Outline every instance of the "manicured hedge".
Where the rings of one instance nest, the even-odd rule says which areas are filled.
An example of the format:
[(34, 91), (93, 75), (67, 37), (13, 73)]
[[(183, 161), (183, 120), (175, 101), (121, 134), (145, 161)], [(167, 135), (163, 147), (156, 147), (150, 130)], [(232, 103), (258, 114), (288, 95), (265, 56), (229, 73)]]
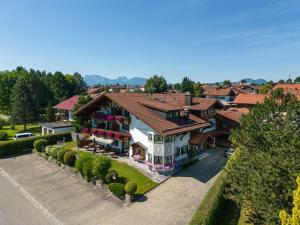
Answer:
[(39, 152), (42, 152), (47, 145), (48, 144), (46, 140), (44, 139), (37, 139), (39, 140), (35, 140), (33, 143), (34, 148)]
[(37, 136), (29, 138), (26, 138), (18, 140), (12, 140), (8, 141), (0, 142), (0, 157), (19, 153), (28, 150), (32, 150), (33, 148), (33, 143), (34, 141), (42, 138), (46, 140), (47, 141), (49, 145), (58, 143), (56, 142), (65, 138), (65, 141), (70, 141), (71, 139), (71, 134), (69, 133), (62, 133), (60, 134), (56, 134), (44, 136)]
[(112, 183), (108, 185), (109, 190), (116, 196), (118, 197), (122, 197), (125, 193), (125, 185), (120, 183)]
[(225, 172), (221, 172), (221, 173), (213, 185), (205, 196), (199, 207), (196, 211), (190, 223), (190, 225), (213, 225), (217, 224), (217, 222), (219, 215), (223, 212), (221, 212), (224, 200), (223, 195), (224, 190), (224, 186)]

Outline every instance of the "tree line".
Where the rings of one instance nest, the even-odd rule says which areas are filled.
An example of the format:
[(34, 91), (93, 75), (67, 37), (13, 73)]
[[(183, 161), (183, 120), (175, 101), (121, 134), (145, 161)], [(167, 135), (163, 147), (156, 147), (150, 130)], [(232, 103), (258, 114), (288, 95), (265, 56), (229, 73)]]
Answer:
[(79, 73), (69, 74), (65, 74), (58, 72), (53, 73), (49, 72), (31, 69), (28, 70), (23, 67), (17, 67), (16, 69), (10, 70), (0, 71), (0, 113), (10, 115), (12, 116), (13, 123), (17, 124), (18, 123), (26, 125), (28, 123), (34, 121), (40, 121), (42, 116), (48, 115), (49, 117), (53, 116), (53, 111), (52, 106), (75, 95), (83, 94), (86, 90), (87, 86), (82, 77)]

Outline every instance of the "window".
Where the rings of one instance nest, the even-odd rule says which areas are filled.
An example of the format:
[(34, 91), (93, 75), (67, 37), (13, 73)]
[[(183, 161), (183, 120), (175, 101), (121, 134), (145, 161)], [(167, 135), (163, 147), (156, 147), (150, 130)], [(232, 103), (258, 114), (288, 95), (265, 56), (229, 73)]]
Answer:
[(165, 143), (169, 143), (173, 141), (173, 136), (169, 136), (165, 137)]
[(122, 130), (124, 130), (128, 131), (129, 129), (129, 124), (124, 124), (123, 122), (122, 126)]
[(185, 145), (181, 147), (181, 154), (183, 154), (187, 153), (188, 149), (188, 145)]
[(153, 135), (149, 133), (148, 136), (148, 140), (151, 141), (153, 140)]
[(129, 117), (130, 116), (128, 111), (126, 110), (124, 110), (124, 115), (125, 117)]
[(225, 100), (225, 96), (220, 96), (219, 99), (224, 100)]
[(154, 164), (160, 164), (160, 166), (163, 162), (163, 157), (161, 156), (154, 156)]
[(178, 147), (176, 147), (175, 151), (175, 155), (176, 157), (180, 156), (180, 148)]
[(172, 156), (166, 156), (165, 158), (165, 162), (163, 163), (168, 164), (172, 164)]
[(154, 142), (157, 143), (163, 142), (163, 137), (160, 135), (154, 135)]
[(152, 154), (148, 153), (148, 162), (152, 163)]

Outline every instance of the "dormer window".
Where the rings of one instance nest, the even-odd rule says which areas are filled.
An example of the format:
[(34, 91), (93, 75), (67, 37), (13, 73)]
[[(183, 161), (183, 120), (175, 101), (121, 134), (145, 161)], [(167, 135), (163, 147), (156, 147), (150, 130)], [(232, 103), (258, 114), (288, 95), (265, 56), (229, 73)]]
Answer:
[(166, 113), (166, 115), (167, 119), (170, 119), (179, 118), (180, 114), (179, 111), (170, 111)]

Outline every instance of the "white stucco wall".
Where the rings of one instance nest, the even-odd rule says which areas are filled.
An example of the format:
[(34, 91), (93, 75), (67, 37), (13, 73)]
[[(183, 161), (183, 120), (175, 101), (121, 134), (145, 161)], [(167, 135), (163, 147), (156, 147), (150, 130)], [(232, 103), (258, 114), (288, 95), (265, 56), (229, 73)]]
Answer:
[(42, 126), (42, 135), (55, 134), (61, 133), (70, 132), (73, 130), (73, 127), (69, 127), (57, 128), (49, 128)]

